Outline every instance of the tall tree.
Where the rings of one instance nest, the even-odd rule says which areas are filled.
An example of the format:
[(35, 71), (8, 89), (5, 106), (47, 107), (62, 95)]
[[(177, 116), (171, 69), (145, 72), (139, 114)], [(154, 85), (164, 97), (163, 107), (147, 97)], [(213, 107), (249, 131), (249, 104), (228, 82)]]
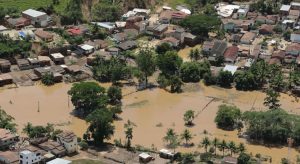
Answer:
[(215, 154), (216, 156), (217, 154), (217, 149), (219, 142), (218, 138), (215, 137), (212, 141), (212, 145), (214, 146)]
[(106, 94), (105, 89), (94, 82), (79, 82), (81, 83), (77, 83), (73, 84), (72, 88), (68, 91), (68, 93), (71, 97), (72, 102), (75, 107), (75, 109), (85, 116), (87, 115), (93, 111), (98, 108), (106, 108), (108, 100), (108, 98)]
[(157, 65), (160, 70), (162, 73), (164, 75), (168, 77), (177, 74), (183, 61), (178, 55), (176, 51), (168, 51), (164, 54), (161, 54), (157, 56)]
[(269, 88), (266, 92), (266, 98), (264, 100), (264, 105), (268, 107), (268, 108), (273, 110), (274, 109), (280, 109), (278, 108), (282, 105), (279, 104), (279, 101), (280, 93), (276, 91), (272, 88)]
[(169, 144), (171, 144), (171, 142), (172, 138), (173, 138), (177, 135), (174, 130), (174, 129), (169, 128), (166, 133), (166, 135), (167, 136), (163, 137), (163, 140)]
[(232, 82), (233, 82), (233, 76), (231, 72), (227, 71), (220, 71), (218, 76), (217, 79), (217, 83), (222, 87), (230, 87)]
[(68, 1), (64, 14), (64, 15), (67, 19), (67, 21), (71, 23), (76, 24), (77, 24), (79, 20), (80, 21), (82, 20), (83, 16), (81, 9), (82, 0), (70, 0), (72, 1)]
[(89, 126), (87, 130), (87, 133), (90, 137), (87, 138), (93, 138), (93, 141), (95, 145), (103, 145), (105, 139), (110, 139), (111, 137), (114, 133), (114, 126), (112, 125), (113, 121), (113, 117), (111, 112), (109, 110), (105, 109), (97, 109), (87, 116), (86, 120), (89, 124)]
[(238, 149), (240, 153), (244, 153), (246, 150), (245, 145), (242, 143), (240, 143), (238, 147)]
[(148, 85), (148, 77), (152, 75), (155, 71), (156, 67), (155, 58), (155, 53), (153, 49), (151, 47), (147, 46), (142, 48), (141, 49), (136, 59), (137, 64), (140, 71), (142, 75), (142, 78), (145, 79), (145, 84), (147, 88)]
[(231, 157), (233, 154), (236, 150), (236, 146), (234, 142), (232, 141), (231, 140), (228, 144), (228, 148), (230, 151)]

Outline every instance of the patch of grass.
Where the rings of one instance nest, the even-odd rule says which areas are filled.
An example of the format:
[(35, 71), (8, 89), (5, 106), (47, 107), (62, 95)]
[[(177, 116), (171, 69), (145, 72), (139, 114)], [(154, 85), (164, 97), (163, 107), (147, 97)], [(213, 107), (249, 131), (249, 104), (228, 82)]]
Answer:
[[(36, 9), (40, 7), (46, 7), (52, 4), (52, 0), (0, 0), (0, 7), (6, 8), (9, 7), (17, 8), (20, 12), (31, 8), (32, 9)], [(55, 11), (59, 13), (65, 12), (64, 11), (66, 5), (69, 0), (60, 0), (60, 2), (59, 4), (54, 6)]]
[(170, 7), (175, 8), (176, 8), (177, 5), (184, 5), (186, 0), (166, 0), (166, 2)]
[(148, 100), (144, 100), (137, 102), (136, 102), (125, 106), (128, 107), (134, 108), (137, 107), (141, 107), (148, 103)]
[(78, 160), (72, 161), (72, 164), (103, 164), (101, 161), (95, 160), (82, 159)]

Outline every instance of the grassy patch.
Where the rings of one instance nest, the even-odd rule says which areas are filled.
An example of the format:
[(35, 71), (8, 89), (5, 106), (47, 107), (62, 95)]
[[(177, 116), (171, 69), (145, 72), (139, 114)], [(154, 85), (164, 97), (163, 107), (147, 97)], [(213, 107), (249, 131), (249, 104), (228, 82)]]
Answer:
[(141, 107), (148, 103), (148, 100), (143, 100), (138, 102), (137, 102), (127, 105), (126, 106), (126, 107), (133, 108)]
[[(0, 7), (5, 7), (3, 8), (10, 7), (17, 8), (20, 12), (31, 8), (32, 9), (36, 9), (40, 7), (46, 7), (52, 4), (52, 0), (0, 0)], [(60, 0), (60, 4), (55, 6), (54, 7), (56, 12), (61, 13), (63, 12), (68, 1), (69, 0)]]
[(187, 0), (166, 0), (166, 3), (173, 8), (174, 8), (178, 5), (185, 4), (185, 1)]
[(72, 164), (102, 164), (102, 162), (101, 161), (93, 160), (83, 159), (78, 160), (72, 161)]

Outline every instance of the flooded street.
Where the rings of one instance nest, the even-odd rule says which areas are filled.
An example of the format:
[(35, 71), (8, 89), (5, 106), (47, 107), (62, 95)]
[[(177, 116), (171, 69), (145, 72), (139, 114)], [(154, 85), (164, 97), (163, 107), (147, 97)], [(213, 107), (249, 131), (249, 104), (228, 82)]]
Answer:
[[(286, 157), (288, 150), (286, 147), (282, 148), (268, 148), (263, 146), (247, 144), (245, 140), (237, 137), (237, 131), (224, 131), (216, 128), (214, 120), (219, 104), (226, 103), (237, 105), (243, 111), (252, 109), (261, 110), (266, 109), (263, 105), (263, 101), (265, 94), (257, 91), (249, 92), (236, 91), (235, 89), (223, 89), (215, 87), (207, 87), (202, 84), (197, 84), (196, 89), (185, 92), (181, 94), (171, 94), (161, 89), (154, 89), (133, 93), (135, 87), (123, 87), (123, 95), (127, 95), (123, 99), (123, 113), (119, 116), (123, 119), (115, 122), (116, 132), (112, 139), (118, 139), (125, 140), (123, 124), (129, 119), (138, 126), (134, 128), (133, 143), (149, 147), (153, 145), (159, 149), (164, 147), (163, 138), (168, 128), (174, 128), (178, 135), (185, 129), (183, 118), (185, 111), (191, 109), (196, 111), (197, 115), (194, 121), (195, 126), (189, 128), (194, 135), (192, 141), (196, 146), (189, 148), (179, 147), (178, 149), (185, 152), (192, 151), (204, 151), (203, 148), (198, 148), (201, 139), (206, 135), (211, 139), (215, 137), (229, 141), (235, 141), (237, 145), (241, 142), (245, 143), (248, 152), (254, 155), (258, 153), (265, 155), (271, 156), (273, 163), (280, 163), (281, 158)], [(26, 122), (31, 122), (35, 125), (44, 125), (49, 122), (57, 125), (57, 128), (73, 130), (80, 138), (85, 131), (87, 126), (84, 121), (72, 116), (71, 114), (73, 107), (70, 101), (68, 104), (68, 98), (67, 91), (71, 88), (71, 84), (61, 83), (51, 87), (40, 86), (40, 85), (10, 89), (0, 90), (0, 106), (9, 114), (15, 118), (15, 122), (19, 125), (19, 133)], [(282, 108), (286, 109), (290, 112), (300, 114), (300, 103), (288, 95), (282, 94), (281, 99)], [(292, 158), (295, 162), (297, 152), (293, 148), (292, 153)], [(208, 130), (208, 134), (202, 134), (204, 130)], [(110, 85), (105, 83), (104, 88)], [(208, 104), (207, 108), (203, 108)]]

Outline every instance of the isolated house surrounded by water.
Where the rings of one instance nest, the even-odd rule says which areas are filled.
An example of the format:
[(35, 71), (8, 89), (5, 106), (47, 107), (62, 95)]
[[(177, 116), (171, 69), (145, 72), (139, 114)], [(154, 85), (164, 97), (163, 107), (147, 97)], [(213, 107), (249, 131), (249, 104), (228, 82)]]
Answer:
[(27, 10), (22, 12), (22, 15), (23, 17), (31, 20), (31, 24), (35, 26), (37, 26), (44, 27), (48, 25), (48, 15), (46, 13), (31, 9), (29, 9)]

